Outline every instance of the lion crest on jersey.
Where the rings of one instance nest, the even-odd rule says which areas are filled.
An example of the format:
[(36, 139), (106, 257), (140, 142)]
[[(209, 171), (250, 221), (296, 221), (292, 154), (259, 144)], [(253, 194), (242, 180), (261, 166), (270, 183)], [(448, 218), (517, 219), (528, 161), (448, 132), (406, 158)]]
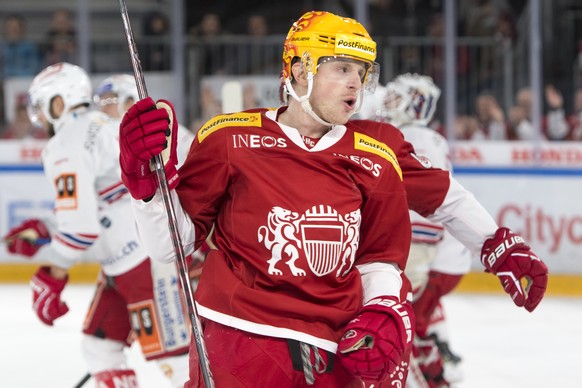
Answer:
[(283, 271), (276, 267), (280, 261), (284, 260), (292, 274), (296, 276), (306, 276), (305, 270), (298, 267), (296, 262), (303, 253), (311, 271), (316, 275), (322, 277), (336, 270), (336, 276), (344, 276), (351, 268), (355, 259), (355, 255), (359, 242), (359, 230), (361, 217), (359, 209), (343, 216), (330, 206), (318, 205), (307, 210), (303, 215), (277, 206), (273, 207), (267, 217), (267, 224), (258, 228), (258, 241), (263, 244), (271, 253), (271, 257), (267, 262), (269, 266), (268, 273), (272, 275), (282, 275)]

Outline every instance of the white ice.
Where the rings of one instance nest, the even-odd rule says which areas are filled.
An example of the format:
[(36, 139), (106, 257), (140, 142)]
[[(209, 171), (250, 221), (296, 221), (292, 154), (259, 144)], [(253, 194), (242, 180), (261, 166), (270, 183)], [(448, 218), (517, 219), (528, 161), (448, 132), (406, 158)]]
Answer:
[[(559, 388), (582, 387), (582, 299), (547, 297), (533, 314), (516, 308), (507, 295), (483, 295), (454, 293), (445, 298), (444, 305), (448, 317), (451, 340), (451, 348), (463, 358), (462, 369), (465, 377), (455, 388)], [(35, 316), (31, 307), (31, 294), (27, 285), (0, 285), (0, 306), (2, 313), (0, 320), (0, 388), (73, 388), (87, 372), (80, 350), (80, 331), (85, 312), (92, 295), (93, 287), (86, 285), (69, 285), (63, 293), (63, 300), (67, 302), (71, 310), (67, 315), (57, 320), (54, 327), (44, 326)], [(136, 370), (141, 388), (165, 388), (170, 386), (156, 366), (145, 362), (136, 344), (127, 351), (129, 363)], [(94, 382), (90, 379), (83, 387), (94, 387)]]

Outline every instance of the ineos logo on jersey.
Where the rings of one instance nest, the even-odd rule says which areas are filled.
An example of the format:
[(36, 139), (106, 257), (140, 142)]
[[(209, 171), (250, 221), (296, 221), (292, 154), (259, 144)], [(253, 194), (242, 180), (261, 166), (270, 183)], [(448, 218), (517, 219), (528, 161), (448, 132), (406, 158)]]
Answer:
[(282, 138), (270, 136), (255, 135), (249, 134), (236, 134), (232, 135), (233, 143), (233, 148), (271, 148), (275, 147), (282, 148), (287, 148), (286, 140)]
[(338, 154), (334, 153), (334, 155), (340, 157), (353, 161), (361, 166), (366, 170), (371, 172), (373, 176), (378, 177), (380, 174), (381, 169), (382, 171), (382, 167), (379, 163), (374, 163), (371, 159), (355, 155), (346, 155)]

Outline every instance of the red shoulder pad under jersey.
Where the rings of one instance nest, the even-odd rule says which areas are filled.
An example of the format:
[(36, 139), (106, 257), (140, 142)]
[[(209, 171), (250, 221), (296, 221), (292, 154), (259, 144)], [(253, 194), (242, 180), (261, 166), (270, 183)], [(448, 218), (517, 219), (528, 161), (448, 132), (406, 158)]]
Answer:
[(408, 201), (408, 207), (423, 216), (427, 216), (433, 214), (443, 202), (447, 194), (450, 184), (450, 172), (440, 169), (434, 168), (428, 159), (422, 156), (416, 155), (414, 148), (411, 143), (407, 142), (400, 131), (395, 127), (389, 124), (368, 120), (353, 120), (352, 122), (357, 125), (366, 128), (378, 128), (387, 133), (384, 138), (389, 139), (389, 145), (396, 154), (400, 166), (402, 170)]

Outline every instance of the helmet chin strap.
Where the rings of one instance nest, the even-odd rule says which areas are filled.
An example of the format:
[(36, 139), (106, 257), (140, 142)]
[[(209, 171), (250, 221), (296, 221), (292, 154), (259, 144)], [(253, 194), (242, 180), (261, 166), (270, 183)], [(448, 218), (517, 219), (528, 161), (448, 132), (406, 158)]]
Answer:
[(313, 110), (310, 104), (309, 99), (312, 91), (313, 85), (313, 74), (310, 70), (307, 75), (308, 85), (308, 89), (306, 94), (300, 97), (297, 94), (292, 86), (290, 77), (285, 80), (285, 84), (286, 88), (289, 93), (294, 99), (300, 103), (304, 111), (317, 122), (325, 126), (329, 126), (338, 125), (338, 124), (329, 123), (318, 116)]

